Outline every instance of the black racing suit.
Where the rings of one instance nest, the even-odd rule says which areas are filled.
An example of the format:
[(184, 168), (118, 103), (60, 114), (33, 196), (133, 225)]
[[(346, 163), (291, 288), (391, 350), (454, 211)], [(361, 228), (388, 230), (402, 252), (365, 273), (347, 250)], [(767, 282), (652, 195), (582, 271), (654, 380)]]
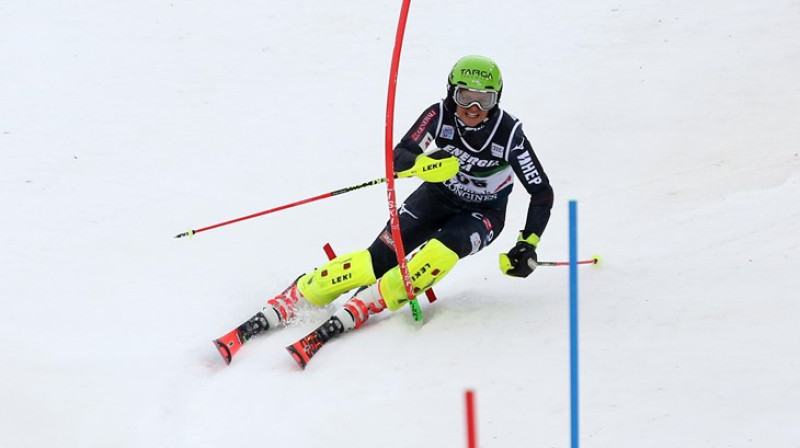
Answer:
[[(460, 160), (458, 175), (442, 183), (424, 183), (407, 198), (398, 212), (404, 248), (409, 253), (431, 238), (436, 238), (462, 258), (486, 247), (499, 235), (504, 226), (507, 202), (516, 176), (530, 195), (527, 217), (522, 233), (526, 239), (532, 233), (541, 236), (548, 222), (553, 202), (553, 190), (528, 140), (523, 133), (520, 120), (497, 107), (491, 110), (486, 121), (477, 128), (468, 128), (456, 117), (454, 100), (448, 98), (427, 108), (394, 149), (394, 165), (396, 173), (411, 168), (416, 158), (434, 142), (440, 151), (429, 156), (436, 158), (452, 155)], [(397, 264), (389, 223), (368, 249), (371, 255), (376, 279)]]

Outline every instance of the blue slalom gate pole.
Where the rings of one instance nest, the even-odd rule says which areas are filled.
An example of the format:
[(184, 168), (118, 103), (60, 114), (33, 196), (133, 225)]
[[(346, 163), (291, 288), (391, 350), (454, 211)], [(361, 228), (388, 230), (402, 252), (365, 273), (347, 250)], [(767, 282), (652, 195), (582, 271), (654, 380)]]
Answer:
[(577, 221), (577, 200), (569, 200), (569, 245), (570, 249), (569, 258), (570, 307), (570, 365), (571, 413), (571, 448), (579, 448), (579, 380), (578, 331), (578, 266)]

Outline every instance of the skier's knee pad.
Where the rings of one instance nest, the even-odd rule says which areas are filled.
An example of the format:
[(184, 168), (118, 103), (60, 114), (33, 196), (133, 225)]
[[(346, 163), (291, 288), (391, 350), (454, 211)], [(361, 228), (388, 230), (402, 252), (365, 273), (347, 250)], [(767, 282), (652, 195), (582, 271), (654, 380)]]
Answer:
[[(414, 255), (408, 263), (408, 269), (414, 291), (415, 296), (430, 288), (441, 279), (455, 266), (459, 259), (458, 255), (442, 243), (436, 239), (430, 239), (419, 252)], [(399, 267), (394, 267), (381, 278), (379, 285), (379, 290), (389, 310), (394, 311), (400, 308), (408, 299)]]
[(298, 281), (298, 288), (304, 297), (311, 303), (318, 306), (326, 305), (348, 290), (375, 283), (376, 279), (374, 274), (370, 255), (367, 250), (359, 250), (335, 258), (313, 272), (303, 275)]

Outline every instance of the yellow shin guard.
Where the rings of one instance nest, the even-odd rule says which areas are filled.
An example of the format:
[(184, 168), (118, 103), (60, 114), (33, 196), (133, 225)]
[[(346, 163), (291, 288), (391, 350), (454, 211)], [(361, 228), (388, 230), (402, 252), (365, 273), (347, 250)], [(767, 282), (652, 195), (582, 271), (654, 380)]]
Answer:
[(326, 305), (348, 290), (375, 283), (376, 279), (374, 274), (370, 253), (366, 250), (359, 250), (335, 258), (313, 272), (303, 275), (298, 281), (298, 288), (303, 296), (311, 303), (318, 306)]
[[(414, 255), (408, 263), (408, 268), (415, 296), (430, 288), (442, 278), (455, 266), (459, 259), (458, 255), (436, 239), (430, 239), (418, 253)], [(389, 310), (394, 311), (403, 306), (408, 300), (399, 267), (394, 267), (381, 278), (379, 285), (379, 290)]]

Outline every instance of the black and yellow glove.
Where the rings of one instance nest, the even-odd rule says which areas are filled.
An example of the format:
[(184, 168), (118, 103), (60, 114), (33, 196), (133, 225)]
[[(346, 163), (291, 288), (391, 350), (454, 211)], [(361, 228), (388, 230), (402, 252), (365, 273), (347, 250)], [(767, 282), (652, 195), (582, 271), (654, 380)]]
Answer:
[(524, 239), (521, 232), (516, 245), (507, 253), (500, 253), (500, 270), (505, 274), (511, 276), (524, 278), (531, 274), (537, 266), (537, 260), (536, 247), (539, 241), (539, 237), (535, 234), (530, 235)]

